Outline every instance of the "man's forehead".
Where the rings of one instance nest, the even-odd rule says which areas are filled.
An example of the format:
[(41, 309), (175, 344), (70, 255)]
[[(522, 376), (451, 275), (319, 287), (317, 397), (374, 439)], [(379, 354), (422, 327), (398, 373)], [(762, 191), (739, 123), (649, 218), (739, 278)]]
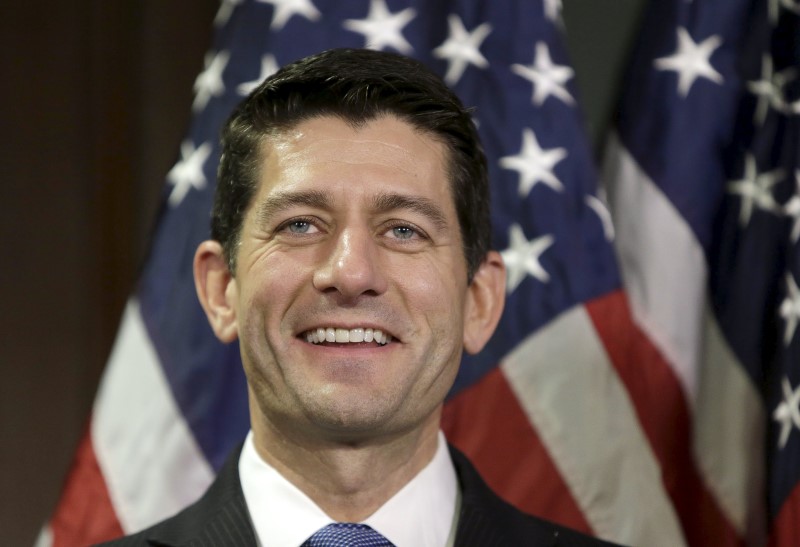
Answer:
[(412, 176), (419, 176), (429, 172), (445, 173), (447, 169), (447, 152), (441, 140), (392, 115), (385, 115), (359, 124), (354, 124), (335, 116), (321, 116), (305, 121), (290, 129), (273, 135), (262, 141), (262, 157), (267, 167), (307, 167), (314, 164), (378, 164), (390, 169), (398, 170)]
[(455, 205), (452, 194), (445, 146), (439, 140), (393, 116), (384, 116), (355, 125), (336, 117), (320, 117), (305, 121), (292, 128), (266, 138), (262, 143), (263, 150), (257, 180), (256, 201), (260, 201), (275, 193), (304, 192), (315, 190), (333, 191), (337, 189), (349, 199), (372, 200), (374, 195), (389, 192), (420, 196), (440, 203), (443, 210), (454, 211)]

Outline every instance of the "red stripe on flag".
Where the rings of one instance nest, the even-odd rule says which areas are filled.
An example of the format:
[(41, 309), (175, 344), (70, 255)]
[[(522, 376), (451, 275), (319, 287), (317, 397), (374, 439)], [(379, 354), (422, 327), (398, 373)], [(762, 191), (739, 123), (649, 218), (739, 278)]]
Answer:
[(691, 419), (686, 399), (677, 378), (669, 365), (659, 351), (633, 321), (624, 292), (618, 291), (587, 303), (585, 306), (604, 345), (611, 361), (628, 392), (644, 431), (661, 466), (663, 482), (677, 512), (688, 543), (694, 545), (734, 546), (744, 544), (706, 486), (695, 464), (692, 454)]
[(778, 514), (771, 524), (769, 543), (769, 547), (788, 547), (797, 545), (798, 538), (800, 538), (800, 483), (793, 488), (790, 494), (785, 500)]
[(112, 539), (123, 535), (123, 531), (118, 521), (109, 496), (103, 476), (94, 452), (88, 427), (77, 450), (60, 499), (50, 523), (53, 538), (52, 547), (82, 546)]
[(526, 512), (590, 534), (593, 532), (548, 453), (518, 402), (500, 369), (496, 368), (474, 385), (466, 389), (448, 401), (443, 411), (442, 427), (449, 441), (468, 456), (489, 486), (505, 500)]

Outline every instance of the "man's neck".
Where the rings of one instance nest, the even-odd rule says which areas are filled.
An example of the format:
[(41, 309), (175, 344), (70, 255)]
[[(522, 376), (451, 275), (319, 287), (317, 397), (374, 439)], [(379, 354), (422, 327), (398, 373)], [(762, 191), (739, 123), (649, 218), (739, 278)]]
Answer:
[(440, 414), (438, 410), (419, 428), (404, 434), (361, 442), (345, 442), (299, 439), (295, 436), (286, 436), (272, 424), (264, 420), (252, 420), (254, 442), (258, 455), (307, 495), (332, 519), (343, 522), (359, 522), (371, 515), (412, 479), (432, 460), (437, 448)]

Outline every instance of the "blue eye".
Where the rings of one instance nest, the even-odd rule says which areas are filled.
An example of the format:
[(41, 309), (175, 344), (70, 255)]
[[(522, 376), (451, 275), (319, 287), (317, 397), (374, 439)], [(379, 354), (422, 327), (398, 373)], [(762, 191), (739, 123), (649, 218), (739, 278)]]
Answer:
[(416, 232), (412, 228), (405, 226), (397, 226), (392, 229), (394, 236), (400, 239), (410, 239), (414, 236)]
[(303, 220), (297, 220), (287, 223), (286, 227), (290, 232), (294, 233), (303, 234), (307, 233), (312, 228), (312, 224), (310, 222)]

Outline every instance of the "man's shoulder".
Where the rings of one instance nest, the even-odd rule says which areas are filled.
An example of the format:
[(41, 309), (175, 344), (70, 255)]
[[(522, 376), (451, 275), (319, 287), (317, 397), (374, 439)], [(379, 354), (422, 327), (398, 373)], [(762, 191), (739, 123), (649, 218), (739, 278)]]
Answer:
[(255, 536), (239, 480), (238, 463), (240, 448), (233, 451), (210, 487), (200, 499), (173, 516), (139, 532), (100, 545), (107, 547), (168, 546), (175, 545), (220, 546), (239, 546), (256, 545)]
[(462, 501), (455, 544), (459, 547), (477, 547), (523, 545), (533, 545), (573, 547), (594, 547), (611, 546), (612, 544), (565, 527), (525, 513), (503, 500), (488, 487), (466, 456), (451, 446), (451, 453), (462, 488)]

